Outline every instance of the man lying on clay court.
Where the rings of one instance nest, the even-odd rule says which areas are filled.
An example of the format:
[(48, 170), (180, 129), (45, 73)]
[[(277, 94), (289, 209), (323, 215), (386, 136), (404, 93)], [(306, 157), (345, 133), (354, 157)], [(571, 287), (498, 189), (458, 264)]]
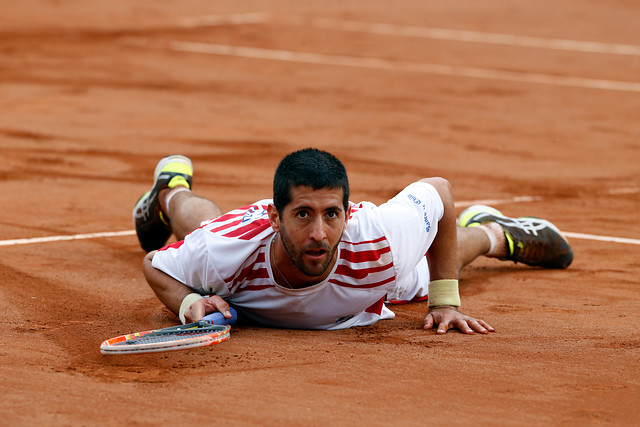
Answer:
[[(327, 152), (310, 148), (291, 153), (282, 160), (275, 173), (272, 200), (266, 199), (223, 215), (216, 204), (191, 192), (193, 172), (192, 163), (187, 157), (176, 155), (163, 158), (155, 168), (153, 188), (139, 199), (133, 213), (137, 234), (143, 250), (149, 251), (143, 265), (145, 277), (158, 298), (185, 323), (194, 322), (206, 315), (218, 311), (230, 319), (229, 303), (247, 318), (267, 326), (307, 329), (337, 329), (369, 325), (395, 316), (384, 303), (428, 300), (429, 311), (423, 321), (424, 329), (436, 327), (439, 335), (454, 327), (468, 334), (494, 331), (485, 321), (467, 316), (459, 311), (458, 274), (463, 267), (482, 255), (549, 268), (567, 268), (574, 257), (571, 248), (551, 222), (534, 218), (508, 218), (493, 208), (478, 205), (467, 208), (457, 220), (449, 183), (443, 178), (427, 178), (411, 184), (387, 202), (377, 206), (369, 202), (349, 203), (349, 186), (346, 170), (339, 160)], [(173, 232), (178, 240), (175, 244), (164, 246)]]

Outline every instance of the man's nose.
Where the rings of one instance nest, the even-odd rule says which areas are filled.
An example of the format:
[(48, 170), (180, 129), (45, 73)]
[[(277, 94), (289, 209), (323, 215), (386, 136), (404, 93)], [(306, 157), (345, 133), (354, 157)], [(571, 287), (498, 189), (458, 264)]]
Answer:
[(326, 225), (321, 217), (319, 216), (315, 218), (312, 224), (311, 232), (310, 234), (310, 238), (315, 241), (320, 241), (324, 240), (327, 236), (326, 229)]

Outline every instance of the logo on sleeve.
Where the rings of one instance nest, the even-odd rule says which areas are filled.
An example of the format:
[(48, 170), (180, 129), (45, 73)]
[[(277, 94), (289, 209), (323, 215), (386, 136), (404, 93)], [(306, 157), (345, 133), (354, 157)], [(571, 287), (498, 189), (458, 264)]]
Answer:
[(266, 216), (267, 215), (266, 208), (265, 210), (262, 206), (258, 206), (252, 205), (254, 206), (249, 207), (245, 213), (242, 218), (242, 223), (243, 223), (256, 220)]

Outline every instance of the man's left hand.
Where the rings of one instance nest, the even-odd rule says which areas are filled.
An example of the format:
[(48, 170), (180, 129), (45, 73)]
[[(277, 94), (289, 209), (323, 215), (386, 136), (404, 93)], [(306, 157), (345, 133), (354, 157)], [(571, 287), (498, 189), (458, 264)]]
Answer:
[(431, 308), (424, 319), (424, 324), (423, 329), (428, 330), (437, 325), (437, 334), (445, 334), (449, 329), (456, 328), (466, 334), (473, 334), (476, 332), (486, 334), (490, 332), (494, 332), (494, 328), (492, 327), (483, 320), (473, 318), (462, 313), (455, 307), (451, 306), (437, 306)]

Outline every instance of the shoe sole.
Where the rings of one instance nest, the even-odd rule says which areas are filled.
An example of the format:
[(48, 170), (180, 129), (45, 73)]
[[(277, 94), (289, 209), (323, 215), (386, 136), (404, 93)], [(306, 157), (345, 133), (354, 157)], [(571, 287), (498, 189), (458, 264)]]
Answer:
[[(134, 207), (132, 215), (135, 222), (136, 219), (136, 212), (138, 209), (140, 204), (151, 192), (156, 185), (158, 177), (164, 168), (168, 165), (172, 163), (180, 163), (185, 165), (189, 167), (189, 171), (193, 174), (193, 166), (192, 162), (188, 157), (181, 155), (172, 155), (164, 158), (160, 160), (156, 167), (154, 171), (154, 182), (152, 186), (152, 189), (146, 192), (139, 198)], [(182, 171), (176, 171), (182, 173)]]
[(135, 222), (136, 216), (136, 212), (141, 202), (148, 196), (155, 186), (159, 175), (166, 166), (172, 163), (180, 163), (185, 165), (189, 167), (191, 174), (193, 173), (193, 166), (192, 162), (188, 157), (181, 155), (172, 155), (164, 158), (160, 160), (156, 167), (154, 171), (154, 181), (152, 186), (152, 190), (145, 192), (137, 201), (134, 207), (133, 212), (133, 218)]
[[(192, 162), (188, 157), (181, 155), (172, 155), (164, 158), (160, 160), (156, 167), (154, 171), (154, 185), (155, 187), (155, 182), (162, 171), (168, 164), (175, 163), (180, 163), (184, 164), (188, 166), (192, 175), (193, 172), (193, 166)], [(176, 172), (185, 173), (182, 171), (174, 171)]]

